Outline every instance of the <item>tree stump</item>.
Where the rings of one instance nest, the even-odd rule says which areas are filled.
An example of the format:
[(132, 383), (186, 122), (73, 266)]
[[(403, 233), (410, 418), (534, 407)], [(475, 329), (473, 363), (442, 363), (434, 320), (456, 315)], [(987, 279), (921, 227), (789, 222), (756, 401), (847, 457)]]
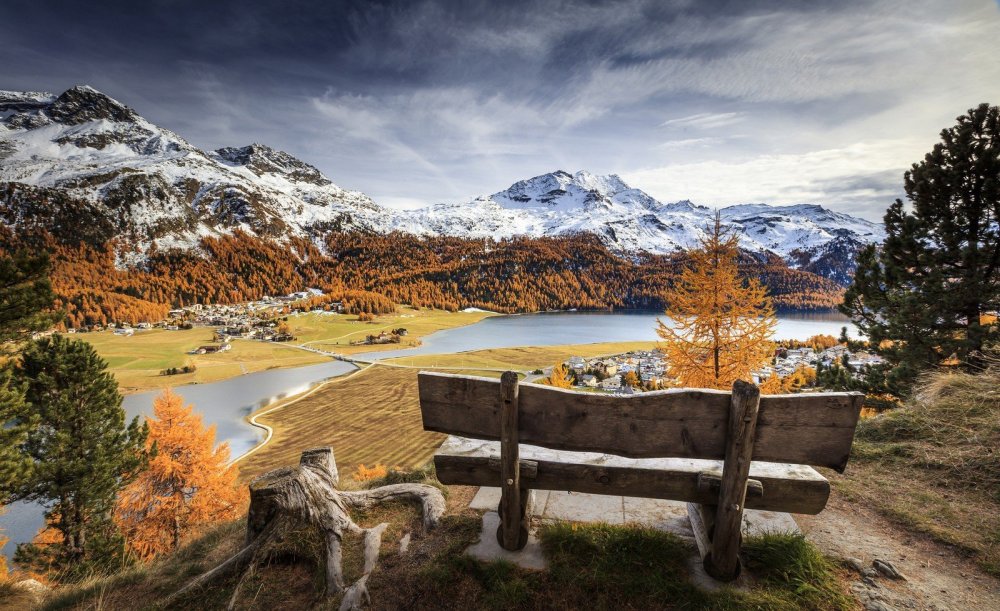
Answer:
[[(182, 595), (229, 575), (253, 571), (266, 554), (267, 544), (281, 540), (288, 533), (305, 526), (316, 528), (324, 536), (326, 545), (326, 597), (332, 597), (344, 593), (340, 610), (359, 609), (370, 602), (367, 586), (368, 577), (377, 564), (382, 535), (388, 525), (384, 523), (368, 529), (357, 526), (348, 512), (352, 509), (365, 509), (381, 503), (398, 500), (417, 501), (421, 504), (424, 530), (434, 529), (445, 510), (445, 501), (439, 489), (424, 484), (395, 484), (364, 491), (341, 491), (336, 488), (339, 480), (332, 449), (327, 447), (308, 450), (302, 453), (299, 466), (281, 468), (259, 476), (250, 483), (250, 506), (248, 511), (246, 544), (242, 549), (218, 566), (196, 578), (165, 600), (163, 605), (168, 605)], [(354, 583), (345, 588), (342, 564), (342, 538), (345, 532), (362, 535), (364, 543), (364, 567), (362, 576)], [(229, 606), (234, 608), (239, 589), (238, 585)]]

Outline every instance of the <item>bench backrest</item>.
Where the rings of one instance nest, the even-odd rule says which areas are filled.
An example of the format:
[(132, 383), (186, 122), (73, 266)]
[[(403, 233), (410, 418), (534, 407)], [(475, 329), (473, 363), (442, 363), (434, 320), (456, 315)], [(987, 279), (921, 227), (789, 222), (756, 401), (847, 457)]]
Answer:
[[(725, 454), (730, 412), (731, 392), (703, 389), (676, 389), (621, 396), (567, 390), (524, 382), (518, 386), (518, 442), (560, 450), (604, 453), (633, 458), (687, 458), (723, 460)], [(761, 396), (752, 460), (830, 467), (842, 472), (846, 466), (864, 395), (860, 393), (806, 393)], [(426, 372), (419, 372), (419, 393), (424, 430), (489, 440), (500, 440), (500, 380), (488, 378)]]

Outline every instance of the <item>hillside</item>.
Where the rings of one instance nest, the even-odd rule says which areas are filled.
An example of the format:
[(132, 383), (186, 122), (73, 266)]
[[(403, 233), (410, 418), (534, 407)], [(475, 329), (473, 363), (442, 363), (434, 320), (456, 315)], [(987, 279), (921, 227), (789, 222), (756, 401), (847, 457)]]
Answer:
[[(539, 527), (539, 539), (551, 565), (544, 572), (527, 571), (503, 562), (480, 563), (461, 554), (478, 537), (480, 513), (467, 507), (475, 489), (448, 486), (447, 509), (440, 527), (426, 535), (414, 535), (405, 553), (397, 543), (405, 532), (417, 533), (420, 513), (415, 506), (399, 505), (358, 513), (361, 525), (388, 522), (379, 565), (371, 577), (372, 609), (437, 609), (582, 608), (663, 609), (675, 608), (774, 609), (994, 608), (1000, 601), (1000, 583), (996, 579), (996, 516), (997, 369), (979, 375), (937, 374), (926, 379), (916, 399), (905, 407), (861, 423), (851, 461), (844, 475), (833, 475), (834, 491), (828, 507), (818, 516), (795, 516), (807, 536), (755, 536), (744, 541), (744, 564), (755, 576), (746, 589), (707, 592), (696, 587), (685, 561), (691, 545), (669, 534), (635, 526), (549, 524)], [(146, 609), (240, 548), (244, 542), (245, 523), (237, 520), (192, 538), (180, 551), (150, 563), (53, 591), (45, 609)], [(328, 609), (338, 604), (321, 598), (323, 543), (305, 531), (275, 550), (259, 571), (241, 581), (234, 577), (180, 600), (173, 607), (261, 609), (285, 607)], [(341, 481), (346, 489), (403, 481), (437, 482), (428, 470), (390, 473), (386, 480), (359, 482), (348, 477), (353, 461), (371, 461), (371, 443), (352, 445), (349, 430), (336, 432), (345, 461)], [(346, 541), (345, 565), (349, 579), (360, 572), (360, 540)], [(905, 578), (893, 580), (865, 568), (875, 558), (889, 559)], [(31, 597), (0, 582), (0, 602), (29, 606)], [(281, 456), (257, 467), (272, 468), (294, 461), (301, 448), (290, 447)], [(260, 472), (260, 468), (247, 468), (247, 477)]]
[[(283, 152), (258, 144), (207, 151), (197, 148), (177, 134), (149, 122), (130, 107), (88, 86), (78, 86), (59, 94), (0, 91), (0, 217), (10, 230), (44, 226), (55, 233), (83, 225), (92, 245), (115, 237), (114, 249), (123, 263), (143, 263), (150, 252), (174, 249), (203, 254), (202, 239), (224, 237), (239, 232), (288, 245), (290, 239), (306, 239), (321, 248), (330, 232), (397, 233), (435, 238), (494, 239), (595, 236), (608, 251), (627, 257), (674, 254), (696, 244), (714, 211), (688, 202), (662, 203), (614, 175), (598, 176), (582, 171), (573, 174), (558, 171), (513, 183), (508, 189), (466, 203), (403, 211), (380, 206), (365, 194), (340, 188), (314, 167)], [(845, 284), (853, 272), (855, 254), (862, 245), (882, 240), (879, 225), (813, 205), (773, 207), (757, 203), (721, 208), (724, 223), (741, 235), (741, 247), (750, 253), (777, 257), (793, 267)], [(82, 217), (87, 223), (66, 223)]]
[[(642, 255), (631, 260), (612, 253), (594, 236), (577, 235), (560, 238), (517, 238), (499, 241), (442, 237), (424, 238), (398, 233), (384, 235), (358, 232), (329, 232), (320, 246), (305, 238), (289, 238), (283, 243), (241, 232), (200, 239), (200, 252), (152, 249), (141, 263), (122, 265), (115, 240), (91, 244), (83, 232), (22, 229), (16, 234), (0, 226), (0, 246), (9, 249), (25, 247), (53, 252), (53, 285), (70, 326), (161, 320), (171, 307), (202, 303), (235, 303), (270, 295), (283, 295), (309, 286), (321, 288), (334, 300), (344, 300), (352, 290), (378, 293), (359, 302), (374, 304), (395, 302), (454, 311), (471, 306), (506, 313), (558, 309), (663, 308), (662, 294), (684, 261), (684, 255)], [(778, 257), (744, 254), (742, 264), (744, 273), (764, 279), (778, 307), (804, 309), (829, 309), (839, 304), (844, 290), (835, 282), (807, 272), (791, 269)], [(35, 190), (37, 200), (58, 207), (64, 200), (63, 194)], [(64, 213), (47, 208), (50, 218), (62, 218)]]

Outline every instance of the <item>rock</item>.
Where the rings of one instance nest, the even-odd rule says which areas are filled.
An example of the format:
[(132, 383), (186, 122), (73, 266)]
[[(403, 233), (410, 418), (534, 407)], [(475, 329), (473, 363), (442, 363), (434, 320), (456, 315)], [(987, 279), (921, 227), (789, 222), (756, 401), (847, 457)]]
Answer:
[(869, 600), (864, 603), (865, 611), (896, 611), (895, 608), (881, 601), (877, 600)]
[(889, 561), (878, 559), (873, 560), (873, 568), (884, 576), (894, 580), (908, 581), (907, 577), (896, 569), (897, 568)]
[(866, 568), (863, 562), (859, 559), (852, 557), (847, 557), (844, 561), (847, 566), (858, 573), (863, 574)]
[(408, 551), (411, 538), (411, 533), (406, 533), (401, 539), (399, 545), (399, 555), (405, 555)]

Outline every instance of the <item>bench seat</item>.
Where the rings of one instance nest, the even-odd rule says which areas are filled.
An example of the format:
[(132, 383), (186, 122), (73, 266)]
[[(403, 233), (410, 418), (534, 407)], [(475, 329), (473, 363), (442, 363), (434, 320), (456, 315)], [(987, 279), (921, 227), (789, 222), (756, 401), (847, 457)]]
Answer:
[[(705, 485), (706, 481), (722, 476), (723, 461), (681, 458), (654, 458), (634, 459), (608, 454), (556, 450), (520, 443), (521, 485), (526, 489), (549, 490), (570, 490), (578, 492), (664, 499), (709, 505), (718, 501), (718, 488)], [(829, 481), (811, 466), (758, 461), (752, 461), (748, 478), (761, 483), (762, 495), (747, 494), (746, 508), (804, 514), (817, 514), (825, 507), (830, 493)], [(437, 477), (444, 485), (497, 486), (500, 476), (500, 442), (449, 436), (434, 456)]]

